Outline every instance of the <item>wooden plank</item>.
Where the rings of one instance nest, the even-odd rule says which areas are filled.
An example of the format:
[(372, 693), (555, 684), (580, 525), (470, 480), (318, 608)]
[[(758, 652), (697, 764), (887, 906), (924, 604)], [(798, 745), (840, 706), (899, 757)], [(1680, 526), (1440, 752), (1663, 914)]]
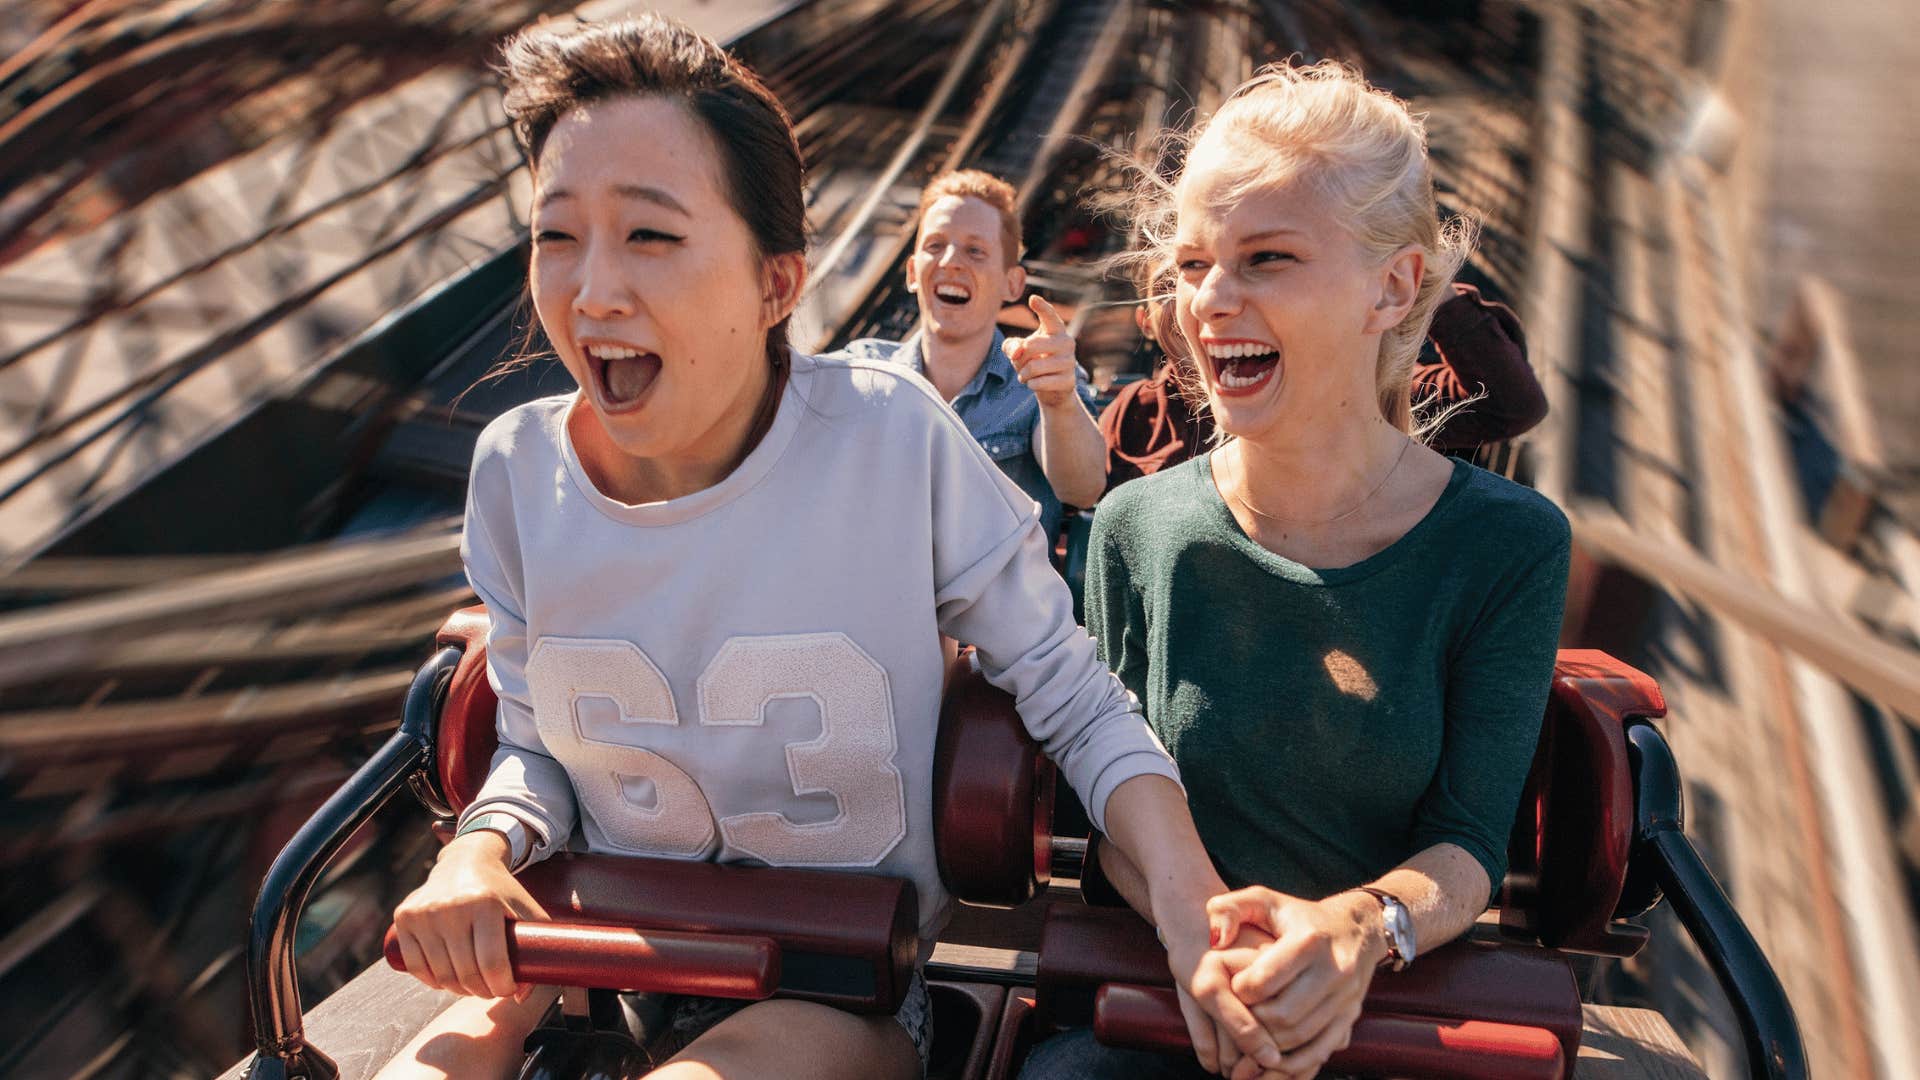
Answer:
[(15, 758), (8, 766), (16, 768), (26, 761), (116, 757), (159, 745), (224, 743), (237, 738), (268, 735), (337, 722), (344, 713), (392, 711), (397, 722), (397, 709), (414, 674), (411, 668), (375, 672), (308, 683), (259, 688), (160, 703), (138, 702), (101, 706), (89, 711), (57, 710), (0, 714), (0, 759)]
[(0, 976), (4, 976), (22, 961), (40, 950), (92, 910), (101, 898), (102, 886), (89, 882), (73, 887), (21, 922), (0, 939)]
[(99, 669), (123, 676), (179, 668), (229, 666), (358, 656), (417, 645), (423, 662), (430, 651), (432, 634), (450, 613), (475, 601), (469, 587), (462, 585), (388, 603), (324, 615), (286, 627), (254, 622), (202, 630), (172, 632), (124, 642), (109, 650), (100, 660)]
[(22, 595), (41, 594), (88, 594), (149, 585), (182, 577), (201, 575), (245, 565), (256, 560), (257, 555), (163, 556), (48, 557), (36, 560), (0, 576), (0, 594)]
[(1535, 435), (1543, 446), (1535, 486), (1552, 500), (1564, 503), (1571, 490), (1575, 451), (1573, 406), (1578, 399), (1569, 376), (1577, 361), (1580, 326), (1578, 263), (1587, 253), (1590, 166), (1586, 126), (1579, 113), (1586, 80), (1580, 10), (1556, 3), (1540, 11), (1543, 35), (1533, 193), (1529, 205), (1533, 219), (1527, 263), (1527, 290), (1521, 302), (1529, 340), (1534, 344), (1532, 361), (1553, 407)]
[(1705, 1080), (1706, 1074), (1662, 1015), (1652, 1010), (1586, 1004), (1582, 1007), (1584, 1027), (1574, 1074), (1577, 1080)]
[(1908, 600), (1909, 628), (1916, 637), (1920, 637), (1920, 540), (1901, 523), (1884, 519), (1875, 526), (1875, 535), (1885, 549), (1892, 572)]
[(1868, 698), (1907, 716), (1920, 716), (1920, 652), (1894, 645), (1807, 603), (1789, 599), (1678, 544), (1645, 536), (1606, 508), (1580, 501), (1568, 507), (1577, 542), (1598, 556), (1635, 571), (1724, 616), (1796, 654)]
[(1828, 283), (1813, 274), (1803, 274), (1797, 282), (1787, 328), (1783, 333), (1783, 348), (1792, 344), (1806, 350), (1803, 361), (1831, 411), (1838, 447), (1849, 461), (1875, 473), (1886, 468), (1888, 458), (1873, 417), (1867, 387), (1852, 340), (1842, 297)]
[(943, 942), (936, 945), (929, 964), (929, 975), (937, 973), (939, 977), (958, 981), (981, 980), (1007, 984), (1032, 985), (1036, 976), (1038, 955), (1031, 951), (956, 944)]
[(1911, 629), (1920, 634), (1920, 607), (1899, 581), (1883, 578), (1837, 550), (1821, 534), (1805, 529), (1800, 538), (1800, 549), (1808, 565), (1811, 577), (1822, 584), (1822, 598), (1835, 612), (1878, 630), (1896, 632)]
[(459, 572), (459, 533), (438, 528), (423, 535), (417, 531), (395, 539), (340, 545), (283, 558), (268, 557), (240, 568), (0, 617), (0, 687), (97, 665), (115, 643), (133, 636), (198, 620), (249, 618), (303, 611), (316, 606), (334, 606)]
[[(339, 1069), (339, 1080), (362, 1080), (373, 1075), (437, 1015), (455, 1000), (457, 995), (433, 989), (383, 963), (374, 964), (308, 1012), (304, 1026), (308, 1042), (332, 1058)], [(243, 1080), (251, 1057), (221, 1074), (220, 1080)]]

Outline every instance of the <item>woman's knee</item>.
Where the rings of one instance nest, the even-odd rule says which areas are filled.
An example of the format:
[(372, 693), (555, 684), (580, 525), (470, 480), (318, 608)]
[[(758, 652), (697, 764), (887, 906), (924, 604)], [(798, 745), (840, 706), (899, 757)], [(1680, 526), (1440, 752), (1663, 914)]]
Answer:
[(526, 1000), (459, 998), (441, 1012), (381, 1069), (375, 1080), (448, 1080), (452, 1078), (510, 1077), (518, 1073), (524, 1041), (559, 994), (553, 987), (536, 987)]

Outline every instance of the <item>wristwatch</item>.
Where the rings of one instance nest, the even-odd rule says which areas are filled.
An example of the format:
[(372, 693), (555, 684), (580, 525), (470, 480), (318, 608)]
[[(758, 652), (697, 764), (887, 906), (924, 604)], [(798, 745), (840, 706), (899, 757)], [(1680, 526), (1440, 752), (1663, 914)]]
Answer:
[(1415, 958), (1417, 949), (1414, 927), (1410, 913), (1397, 897), (1377, 888), (1362, 885), (1358, 890), (1371, 896), (1380, 902), (1382, 909), (1382, 927), (1389, 954), (1380, 962), (1382, 966), (1394, 971), (1404, 970)]
[(461, 825), (456, 834), (456, 838), (480, 830), (492, 830), (502, 835), (509, 844), (509, 869), (516, 871), (521, 867), (530, 853), (532, 845), (531, 833), (519, 819), (508, 813), (496, 811), (491, 811), (476, 815)]

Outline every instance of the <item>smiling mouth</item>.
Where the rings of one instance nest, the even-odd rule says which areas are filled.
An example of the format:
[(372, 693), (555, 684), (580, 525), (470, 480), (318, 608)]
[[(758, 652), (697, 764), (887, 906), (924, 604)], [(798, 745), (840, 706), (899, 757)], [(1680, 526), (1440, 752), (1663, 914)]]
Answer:
[(1249, 393), (1257, 390), (1270, 381), (1280, 366), (1281, 354), (1276, 347), (1261, 343), (1239, 342), (1228, 344), (1210, 344), (1205, 346), (1209, 361), (1214, 371), (1216, 385), (1221, 392), (1230, 395)]
[(586, 355), (594, 378), (596, 395), (608, 412), (625, 412), (636, 407), (657, 379), (662, 369), (662, 359), (656, 354), (628, 347), (596, 345), (587, 348)]
[(953, 285), (938, 285), (933, 290), (936, 299), (944, 303), (959, 306), (963, 306), (971, 302), (972, 296), (971, 291), (961, 286)]

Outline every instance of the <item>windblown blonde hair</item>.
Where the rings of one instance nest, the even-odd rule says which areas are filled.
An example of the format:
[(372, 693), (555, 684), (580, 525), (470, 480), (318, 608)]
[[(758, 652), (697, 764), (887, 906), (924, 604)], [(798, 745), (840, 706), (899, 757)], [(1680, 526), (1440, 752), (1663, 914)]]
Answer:
[(1229, 138), (1239, 151), (1228, 159), (1240, 163), (1225, 188), (1224, 202), (1233, 203), (1255, 190), (1302, 179), (1330, 198), (1349, 232), (1369, 256), (1381, 261), (1411, 243), (1425, 254), (1425, 267), (1413, 306), (1401, 322), (1383, 334), (1375, 374), (1380, 412), (1398, 428), (1417, 435), (1411, 400), (1412, 372), (1434, 313), (1472, 247), (1477, 228), (1471, 220), (1455, 217), (1442, 226), (1434, 195), (1423, 117), (1392, 95), (1368, 84), (1356, 68), (1330, 60), (1302, 66), (1290, 62), (1267, 66), (1235, 91), (1214, 115), (1191, 131), (1162, 139), (1154, 166), (1138, 170), (1139, 181), (1120, 206), (1138, 236), (1134, 251), (1125, 257), (1162, 271), (1149, 274), (1159, 299), (1173, 287), (1174, 277), (1161, 269), (1171, 265), (1176, 214), (1173, 195), (1188, 154), (1202, 142)]

